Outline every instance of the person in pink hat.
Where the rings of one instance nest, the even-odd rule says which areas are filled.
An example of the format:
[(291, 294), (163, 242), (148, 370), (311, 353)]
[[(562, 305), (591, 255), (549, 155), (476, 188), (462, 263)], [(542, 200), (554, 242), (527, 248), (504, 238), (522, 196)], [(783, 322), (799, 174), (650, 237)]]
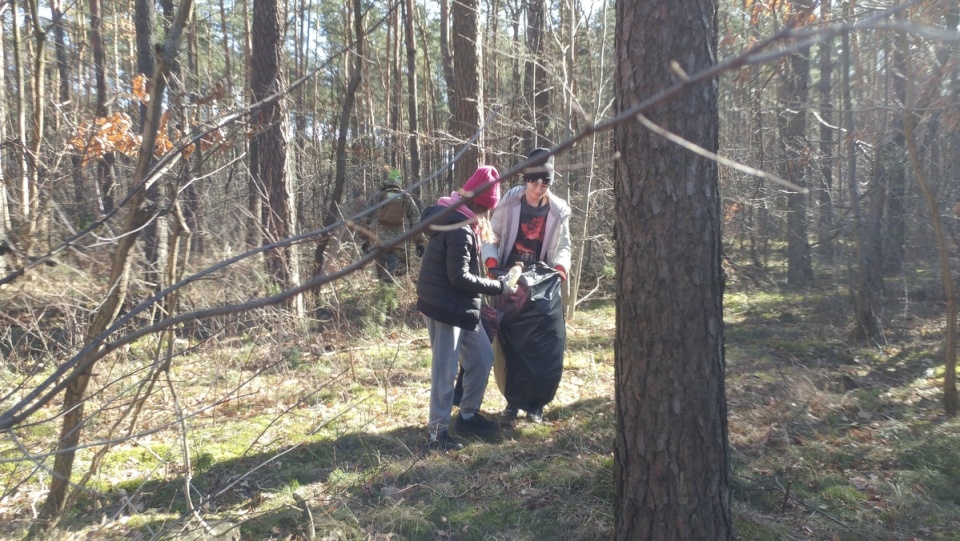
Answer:
[[(510, 287), (500, 280), (487, 278), (480, 258), (481, 240), (489, 230), (488, 213), (500, 202), (499, 175), (493, 166), (480, 166), (459, 191), (439, 199), (437, 204), (422, 211), (421, 222), (435, 219), (427, 233), (429, 238), (416, 284), (417, 308), (422, 314), (430, 338), (432, 359), (431, 376), (432, 381), (429, 411), (429, 448), (442, 451), (461, 449), (463, 445), (449, 434), (454, 397), (454, 389), (458, 366), (463, 368), (463, 393), (459, 406), (459, 414), (452, 426), (456, 433), (490, 434), (498, 431), (498, 423), (486, 418), (479, 412), (494, 358), (491, 342), (481, 324), (481, 295), (498, 295), (510, 292)], [(437, 215), (450, 207), (457, 208), (436, 220)], [(488, 185), (483, 192), (477, 194), (477, 189)]]

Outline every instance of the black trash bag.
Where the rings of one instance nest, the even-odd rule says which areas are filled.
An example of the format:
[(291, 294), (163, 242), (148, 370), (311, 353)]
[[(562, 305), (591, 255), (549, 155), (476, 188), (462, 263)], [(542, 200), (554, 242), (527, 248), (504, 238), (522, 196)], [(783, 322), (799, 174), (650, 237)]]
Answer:
[(526, 411), (537, 411), (554, 399), (562, 376), (566, 334), (561, 293), (561, 277), (558, 271), (539, 262), (525, 267), (518, 283), (518, 289), (514, 293), (497, 297), (494, 301), (494, 306), (502, 315), (497, 333), (495, 365), (502, 362), (495, 372), (500, 389), (508, 403)]

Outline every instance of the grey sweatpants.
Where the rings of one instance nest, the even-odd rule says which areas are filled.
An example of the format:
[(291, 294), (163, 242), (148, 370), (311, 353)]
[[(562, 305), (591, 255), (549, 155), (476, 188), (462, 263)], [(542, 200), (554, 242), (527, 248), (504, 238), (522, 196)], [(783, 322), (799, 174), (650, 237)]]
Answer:
[(435, 438), (438, 432), (449, 426), (453, 404), (455, 382), (459, 365), (463, 365), (463, 394), (460, 405), (461, 412), (474, 413), (479, 410), (487, 385), (494, 355), (490, 340), (482, 327), (477, 331), (471, 331), (439, 322), (423, 315), (430, 339), (432, 354), (432, 379), (429, 418), (429, 430), (431, 439)]

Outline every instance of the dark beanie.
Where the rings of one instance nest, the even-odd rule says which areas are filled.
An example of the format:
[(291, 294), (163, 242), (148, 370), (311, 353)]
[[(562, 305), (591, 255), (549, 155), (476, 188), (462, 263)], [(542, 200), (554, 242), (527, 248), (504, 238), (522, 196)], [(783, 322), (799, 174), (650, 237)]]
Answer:
[(549, 154), (549, 150), (541, 147), (535, 149), (528, 154), (528, 159), (539, 157), (543, 155), (547, 155), (546, 160), (541, 164), (528, 166), (522, 170), (524, 181), (534, 181), (542, 179), (543, 184), (552, 184), (554, 177), (554, 156)]

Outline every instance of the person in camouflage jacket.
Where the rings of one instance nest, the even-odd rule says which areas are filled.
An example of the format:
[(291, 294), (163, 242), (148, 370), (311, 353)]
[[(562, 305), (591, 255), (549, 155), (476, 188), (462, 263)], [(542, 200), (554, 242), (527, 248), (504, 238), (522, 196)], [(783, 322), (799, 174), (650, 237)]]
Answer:
[[(367, 199), (364, 205), (365, 210), (378, 207), (359, 223), (370, 233), (365, 238), (361, 246), (364, 254), (374, 250), (380, 245), (398, 236), (402, 235), (420, 220), (420, 211), (414, 199), (392, 180), (386, 180), (378, 190)], [(378, 255), (376, 267), (378, 279), (386, 283), (393, 283), (395, 278), (404, 275), (408, 271), (409, 254), (412, 244), (418, 256), (422, 257), (424, 250), (423, 235), (417, 236)]]

